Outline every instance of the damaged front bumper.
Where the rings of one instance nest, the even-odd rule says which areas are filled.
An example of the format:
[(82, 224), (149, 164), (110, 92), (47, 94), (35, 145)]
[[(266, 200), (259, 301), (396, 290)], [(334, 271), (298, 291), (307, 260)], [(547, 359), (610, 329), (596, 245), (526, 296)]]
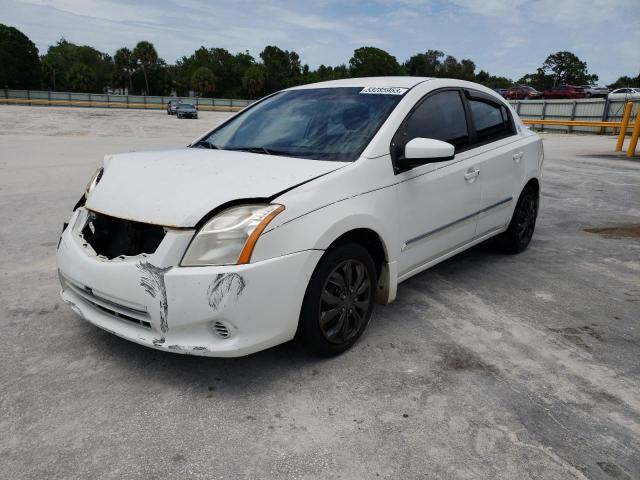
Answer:
[[(155, 253), (109, 259), (96, 253), (71, 226), (64, 230), (57, 253), (58, 268), (62, 287), (61, 296), (77, 314), (95, 325), (116, 335), (140, 344), (167, 351), (217, 357), (230, 357), (246, 355), (291, 340), (296, 332), (302, 302), (308, 281), (323, 251), (314, 250), (300, 252), (245, 265), (198, 267), (183, 267), (177, 266), (195, 231), (183, 229), (168, 229)], [(73, 226), (80, 209), (69, 222)]]

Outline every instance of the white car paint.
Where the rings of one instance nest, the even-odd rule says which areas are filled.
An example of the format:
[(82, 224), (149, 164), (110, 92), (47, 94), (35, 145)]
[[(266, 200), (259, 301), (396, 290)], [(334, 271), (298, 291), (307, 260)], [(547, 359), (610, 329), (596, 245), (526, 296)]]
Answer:
[[(75, 312), (96, 325), (135, 342), (160, 349), (207, 356), (242, 356), (294, 338), (307, 284), (320, 258), (337, 238), (355, 229), (368, 229), (379, 235), (385, 255), (377, 298), (383, 304), (395, 300), (398, 283), (439, 262), (506, 229), (519, 196), (527, 182), (540, 180), (543, 157), (541, 139), (523, 125), (509, 104), (487, 87), (459, 80), (406, 77), (383, 77), (340, 80), (296, 87), (291, 90), (353, 86), (372, 89), (385, 88), (402, 89), (404, 96), (355, 162), (313, 161), (248, 153), (198, 149), (118, 155), (105, 159), (103, 178), (88, 196), (86, 206), (77, 209), (62, 235), (57, 257), (63, 289), (62, 296)], [(515, 135), (458, 153), (452, 160), (423, 165), (400, 173), (394, 172), (390, 154), (391, 139), (410, 110), (426, 95), (441, 88), (467, 88), (489, 95), (509, 110), (515, 124)], [(180, 267), (181, 259), (206, 214), (231, 200), (265, 198), (286, 208), (270, 222), (256, 243), (250, 263), (243, 265)], [(113, 216), (166, 226), (167, 233), (155, 253), (109, 260), (96, 254), (73, 227), (89, 209)], [(228, 294), (212, 306), (210, 290), (214, 282), (228, 279)], [(151, 265), (157, 274), (155, 296), (143, 287)], [(147, 328), (123, 320), (112, 312), (125, 314), (149, 323)], [(228, 339), (216, 334), (216, 322), (222, 322), (229, 332)]]
[(348, 163), (329, 161), (302, 162), (294, 158), (273, 156), (267, 157), (255, 153), (196, 149), (182, 149), (159, 152), (126, 153), (105, 157), (103, 177), (87, 200), (87, 208), (117, 217), (131, 219), (142, 222), (175, 227), (193, 227), (201, 218), (215, 207), (239, 198), (268, 198), (290, 187), (340, 168)]
[(640, 88), (620, 88), (612, 91), (607, 96), (609, 100), (636, 100), (640, 99)]

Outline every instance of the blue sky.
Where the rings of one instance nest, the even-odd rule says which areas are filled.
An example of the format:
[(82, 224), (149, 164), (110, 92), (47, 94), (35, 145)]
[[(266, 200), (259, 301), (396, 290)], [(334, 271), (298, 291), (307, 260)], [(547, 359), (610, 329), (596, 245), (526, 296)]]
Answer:
[(516, 79), (535, 70), (551, 52), (571, 50), (588, 63), (589, 72), (599, 74), (602, 83), (613, 82), (619, 75), (640, 73), (640, 0), (463, 0), (379, 0), (368, 2), (349, 0), (319, 0), (312, 2), (281, 0), (234, 0), (228, 1), (168, 0), (0, 0), (0, 22), (17, 27), (33, 40), (42, 53), (62, 36), (75, 43), (91, 45), (112, 55), (119, 46), (132, 46), (141, 39), (152, 41), (162, 57), (171, 62), (203, 45), (207, 47), (223, 47), (233, 52), (248, 50), (256, 57), (265, 45), (272, 44), (299, 53), (303, 62), (314, 68), (321, 64), (334, 65), (348, 62), (355, 47), (369, 45), (385, 49), (402, 62), (415, 53), (433, 49), (441, 50), (458, 58), (471, 58), (479, 69)]

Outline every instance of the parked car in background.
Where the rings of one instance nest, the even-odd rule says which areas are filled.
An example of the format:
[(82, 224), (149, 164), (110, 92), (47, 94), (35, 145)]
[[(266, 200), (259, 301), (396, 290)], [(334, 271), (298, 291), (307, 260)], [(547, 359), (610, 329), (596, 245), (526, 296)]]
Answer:
[(614, 90), (608, 94), (608, 99), (613, 100), (633, 100), (640, 99), (640, 88), (620, 88)]
[(533, 99), (537, 99), (541, 98), (541, 93), (534, 88), (529, 86), (518, 85), (507, 90), (505, 98), (512, 100)]
[(170, 100), (167, 104), (167, 114), (170, 115), (175, 115), (178, 106), (181, 102), (181, 100)]
[(505, 88), (494, 88), (493, 91), (497, 93), (503, 97), (505, 96), (505, 93), (509, 90)]
[(603, 98), (607, 97), (607, 96), (610, 91), (607, 87), (605, 87), (594, 85), (583, 85), (581, 86), (584, 90), (585, 94), (587, 98)]
[(198, 119), (198, 113), (197, 108), (193, 105), (189, 103), (181, 103), (177, 107), (176, 112), (176, 116), (180, 119), (185, 118), (189, 118)]
[(540, 98), (547, 99), (576, 99), (587, 98), (583, 88), (575, 86), (567, 85), (562, 85), (557, 87), (553, 87), (552, 89), (543, 91)]
[(114, 334), (152, 348), (184, 354), (226, 357), (246, 355), (296, 338), (309, 350), (323, 356), (337, 355), (351, 347), (367, 328), (375, 303), (387, 304), (394, 300), (399, 283), (493, 236), (504, 251), (515, 254), (526, 249), (533, 235), (538, 210), (543, 151), (541, 138), (525, 127), (509, 103), (486, 86), (460, 80), (411, 77), (350, 78), (294, 87), (271, 95), (251, 105), (183, 149), (109, 155), (90, 181), (62, 234), (56, 255), (63, 299), (80, 317)]

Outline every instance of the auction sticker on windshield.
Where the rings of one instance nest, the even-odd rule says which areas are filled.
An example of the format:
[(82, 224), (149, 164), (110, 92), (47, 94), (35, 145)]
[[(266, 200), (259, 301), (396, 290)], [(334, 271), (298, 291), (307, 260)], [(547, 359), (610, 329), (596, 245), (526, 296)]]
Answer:
[(359, 93), (364, 94), (374, 94), (395, 95), (403, 95), (409, 88), (395, 87), (366, 87)]

